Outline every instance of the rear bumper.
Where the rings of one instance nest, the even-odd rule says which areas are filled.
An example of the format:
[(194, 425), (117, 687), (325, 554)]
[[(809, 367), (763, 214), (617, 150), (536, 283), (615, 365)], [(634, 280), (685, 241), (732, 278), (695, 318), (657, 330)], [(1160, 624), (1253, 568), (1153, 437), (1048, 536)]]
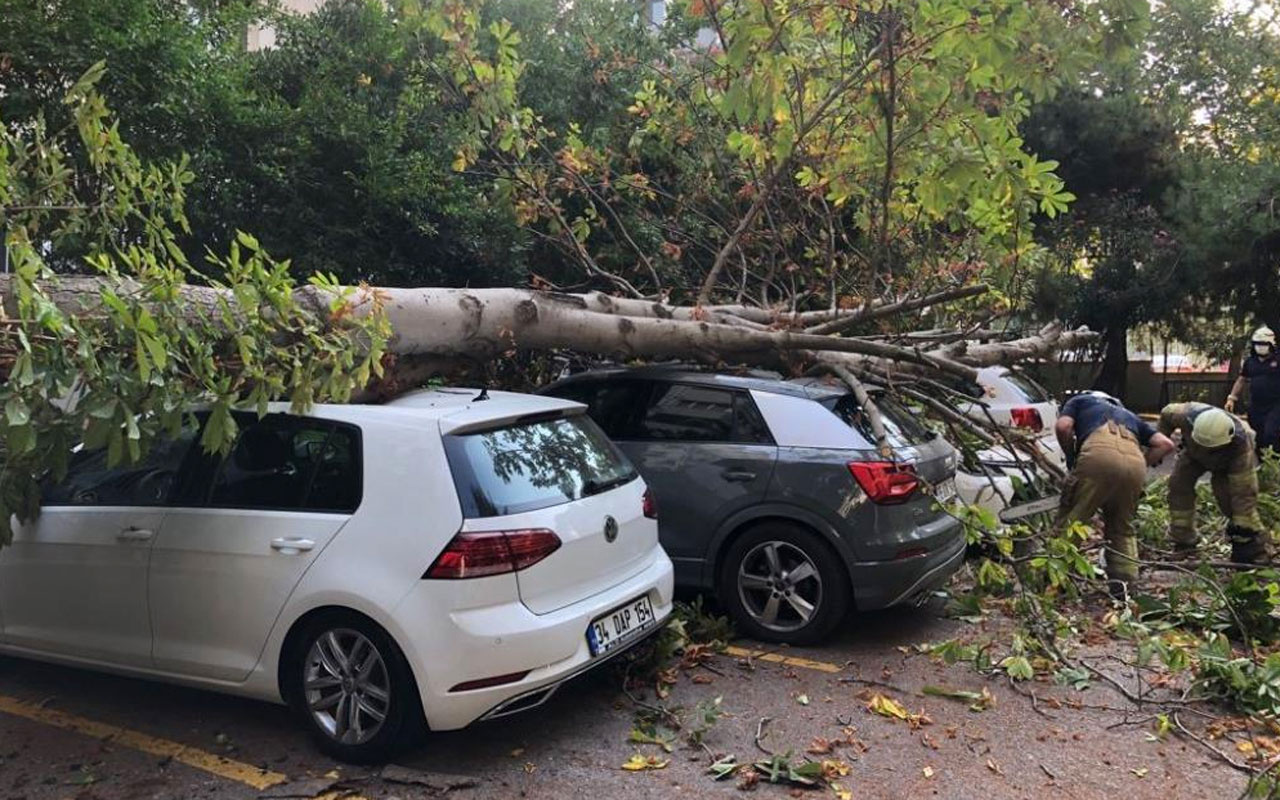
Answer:
[[(661, 629), (672, 612), (673, 568), (662, 548), (655, 548), (651, 563), (635, 575), (608, 590), (546, 614), (534, 614), (519, 600), (453, 611), (441, 607), (432, 582), (424, 581), (395, 612), (401, 628), (411, 632), (405, 654), (414, 672), (427, 722), (432, 731), (461, 728), (481, 718), (492, 718), (532, 708), (544, 702), (562, 683), (610, 660), (616, 652), (592, 658), (585, 636), (591, 620), (641, 595), (648, 595), (655, 614), (655, 624), (630, 646)], [(488, 688), (454, 692), (449, 689), (462, 683), (529, 670), (520, 681)]]
[(963, 563), (965, 544), (962, 526), (958, 520), (949, 520), (946, 542), (943, 546), (926, 555), (894, 561), (858, 562), (851, 565), (851, 575), (856, 606), (861, 610), (872, 610), (898, 605), (922, 602), (928, 594), (944, 585)]

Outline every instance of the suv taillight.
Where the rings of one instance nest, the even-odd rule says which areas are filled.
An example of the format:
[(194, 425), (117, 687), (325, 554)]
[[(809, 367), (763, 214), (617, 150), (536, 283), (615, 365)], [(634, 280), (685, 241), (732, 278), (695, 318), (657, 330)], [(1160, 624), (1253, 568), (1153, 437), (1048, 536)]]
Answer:
[(658, 518), (656, 502), (650, 488), (646, 488), (642, 500), (642, 512), (644, 517), (655, 520)]
[(548, 557), (560, 547), (561, 541), (554, 532), (544, 529), (527, 529), (523, 530), (459, 533), (453, 538), (423, 577), (430, 579), (469, 579), (515, 572), (529, 567)]
[(912, 465), (887, 462), (850, 462), (848, 468), (862, 489), (873, 502), (880, 504), (896, 504), (904, 502), (915, 492), (920, 484)]
[(1017, 407), (1010, 410), (1012, 426), (1016, 427), (1028, 429), (1033, 432), (1040, 432), (1044, 427), (1042, 418), (1038, 409), (1031, 407)]

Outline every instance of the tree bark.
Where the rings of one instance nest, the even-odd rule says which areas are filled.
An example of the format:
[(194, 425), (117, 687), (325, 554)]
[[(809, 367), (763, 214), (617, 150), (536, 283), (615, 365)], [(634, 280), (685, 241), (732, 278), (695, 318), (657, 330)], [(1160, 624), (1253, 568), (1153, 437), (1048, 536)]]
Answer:
[(1128, 355), (1127, 340), (1128, 326), (1114, 322), (1105, 332), (1105, 351), (1101, 370), (1094, 384), (1094, 388), (1123, 399), (1127, 390)]
[[(515, 289), (389, 288), (350, 288), (351, 315), (367, 315), (380, 306), (392, 331), (386, 350), (395, 360), (393, 373), (372, 389), (373, 396), (386, 396), (458, 364), (484, 362), (518, 351), (577, 350), (623, 361), (640, 358), (673, 358), (716, 365), (730, 363), (764, 366), (795, 374), (820, 362), (855, 375), (870, 372), (890, 377), (952, 376), (975, 381), (977, 367), (1043, 356), (1093, 335), (1085, 330), (1065, 333), (1050, 325), (1038, 336), (1002, 343), (925, 350), (877, 341), (765, 328), (749, 320), (726, 322), (733, 314), (694, 307), (673, 307), (641, 300), (615, 298), (599, 293), (578, 295)], [(104, 285), (125, 293), (138, 287), (93, 276), (56, 276), (41, 286), (54, 303), (69, 313), (93, 313), (100, 304)], [(186, 286), (182, 291), (192, 315), (216, 309), (225, 290), (202, 286)], [(328, 318), (331, 297), (321, 288), (306, 286), (295, 289), (297, 304), (319, 317)], [(885, 312), (909, 310), (941, 301), (940, 295), (883, 305)], [(0, 276), (0, 296), (9, 301), (9, 276)], [(944, 292), (949, 298), (977, 293), (982, 287)]]

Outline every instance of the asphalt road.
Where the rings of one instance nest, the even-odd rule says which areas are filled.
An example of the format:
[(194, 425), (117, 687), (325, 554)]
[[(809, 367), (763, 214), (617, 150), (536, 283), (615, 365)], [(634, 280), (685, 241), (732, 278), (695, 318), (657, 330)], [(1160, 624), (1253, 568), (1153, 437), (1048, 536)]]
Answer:
[[(402, 783), (383, 780), (376, 772), (340, 766), (316, 754), (284, 708), (214, 694), (14, 659), (0, 659), (0, 797), (14, 800), (303, 797), (384, 799), (439, 796), (453, 781), (438, 774), (464, 776), (473, 785), (448, 792), (460, 798), (563, 798), (740, 797), (732, 781), (717, 784), (705, 773), (710, 757), (701, 749), (680, 746), (672, 753), (626, 741), (638, 708), (621, 691), (616, 670), (590, 675), (566, 687), (546, 705), (524, 715), (429, 737), (423, 748), (400, 759)], [(982, 637), (985, 627), (940, 618), (926, 609), (853, 616), (837, 640), (823, 647), (769, 652), (767, 658), (743, 658), (742, 652), (767, 648), (744, 641), (706, 667), (682, 674), (667, 703), (687, 707), (719, 695), (726, 714), (704, 737), (707, 750), (745, 760), (764, 756), (754, 741), (770, 751), (803, 753), (817, 739), (854, 739), (866, 748), (842, 746), (831, 755), (851, 768), (841, 783), (856, 798), (1202, 798), (1237, 797), (1244, 779), (1191, 742), (1150, 740), (1150, 713), (1128, 707), (1121, 696), (1102, 686), (1082, 692), (1047, 684), (1030, 684), (1034, 700), (960, 666), (946, 667), (911, 646), (961, 635)], [(867, 711), (867, 692), (875, 690), (898, 699), (909, 711), (926, 713), (931, 722), (917, 728)], [(914, 694), (929, 684), (980, 691), (985, 685), (997, 697), (994, 707), (978, 714), (957, 700)], [(619, 766), (637, 752), (670, 760), (661, 770), (628, 773)], [(761, 785), (754, 796), (788, 798), (787, 788)], [(849, 681), (856, 678), (884, 683), (878, 687)], [(1071, 702), (1107, 707), (1072, 709)]]

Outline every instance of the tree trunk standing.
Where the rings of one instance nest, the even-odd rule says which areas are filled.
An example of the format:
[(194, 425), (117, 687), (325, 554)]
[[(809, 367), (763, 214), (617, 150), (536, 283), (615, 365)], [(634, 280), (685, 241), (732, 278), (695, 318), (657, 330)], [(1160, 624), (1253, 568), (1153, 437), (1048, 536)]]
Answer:
[(1129, 359), (1127, 337), (1129, 328), (1127, 324), (1112, 324), (1104, 332), (1105, 348), (1102, 368), (1095, 383), (1094, 388), (1124, 399), (1127, 387), (1127, 378)]

